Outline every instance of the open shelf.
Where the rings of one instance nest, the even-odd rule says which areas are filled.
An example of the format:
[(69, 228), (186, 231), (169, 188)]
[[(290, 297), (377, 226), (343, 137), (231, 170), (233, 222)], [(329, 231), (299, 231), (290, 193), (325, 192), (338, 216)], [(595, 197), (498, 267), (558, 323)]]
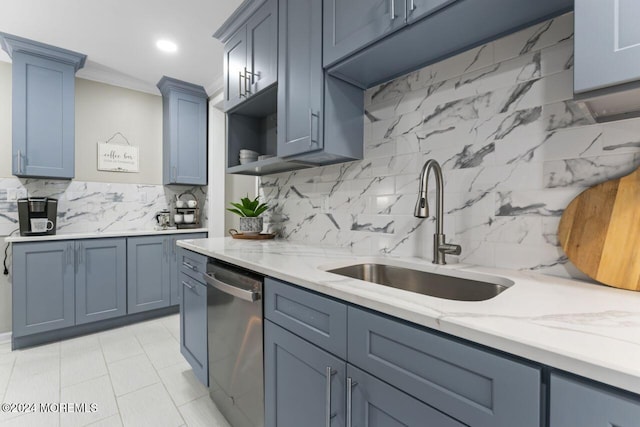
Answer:
[(303, 163), (287, 161), (277, 157), (273, 157), (267, 159), (249, 163), (248, 164), (232, 166), (227, 168), (227, 173), (232, 174), (239, 174), (244, 175), (259, 176), (284, 172), (312, 167), (315, 165), (310, 165)]

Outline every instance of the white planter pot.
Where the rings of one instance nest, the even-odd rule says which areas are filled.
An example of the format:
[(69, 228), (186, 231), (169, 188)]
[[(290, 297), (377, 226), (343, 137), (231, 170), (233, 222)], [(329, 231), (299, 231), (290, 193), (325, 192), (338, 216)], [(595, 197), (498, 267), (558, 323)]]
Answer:
[(239, 232), (245, 234), (258, 234), (262, 232), (263, 226), (263, 217), (240, 217)]

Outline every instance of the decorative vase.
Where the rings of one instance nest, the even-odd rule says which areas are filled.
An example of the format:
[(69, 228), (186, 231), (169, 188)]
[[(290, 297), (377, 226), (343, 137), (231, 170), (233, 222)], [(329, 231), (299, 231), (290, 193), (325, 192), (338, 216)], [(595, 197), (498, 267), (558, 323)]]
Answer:
[(240, 217), (239, 231), (244, 234), (258, 234), (262, 232), (263, 226), (263, 217)]

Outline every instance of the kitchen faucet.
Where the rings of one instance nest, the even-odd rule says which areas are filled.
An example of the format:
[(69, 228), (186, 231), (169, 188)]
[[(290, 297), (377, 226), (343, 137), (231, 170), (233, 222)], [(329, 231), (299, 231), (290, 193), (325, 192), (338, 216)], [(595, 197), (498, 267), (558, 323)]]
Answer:
[(422, 169), (420, 177), (420, 185), (417, 203), (415, 207), (414, 216), (420, 218), (427, 218), (429, 215), (429, 209), (427, 197), (429, 171), (433, 170), (436, 182), (436, 231), (434, 235), (433, 249), (434, 251), (433, 264), (446, 265), (445, 254), (459, 255), (462, 249), (460, 245), (451, 244), (447, 244), (443, 232), (443, 177), (441, 168), (438, 162), (433, 159), (428, 159), (425, 163)]

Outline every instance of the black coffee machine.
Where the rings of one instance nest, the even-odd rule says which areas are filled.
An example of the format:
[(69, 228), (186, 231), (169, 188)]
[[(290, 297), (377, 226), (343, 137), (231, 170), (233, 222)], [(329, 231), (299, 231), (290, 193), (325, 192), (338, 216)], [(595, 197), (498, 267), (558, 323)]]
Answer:
[[(38, 198), (33, 197), (29, 198), (22, 198), (18, 199), (18, 208), (20, 236), (45, 235), (55, 235), (57, 222), (57, 209), (58, 199), (43, 197)], [(41, 222), (39, 231), (32, 230), (38, 225), (35, 221)]]

